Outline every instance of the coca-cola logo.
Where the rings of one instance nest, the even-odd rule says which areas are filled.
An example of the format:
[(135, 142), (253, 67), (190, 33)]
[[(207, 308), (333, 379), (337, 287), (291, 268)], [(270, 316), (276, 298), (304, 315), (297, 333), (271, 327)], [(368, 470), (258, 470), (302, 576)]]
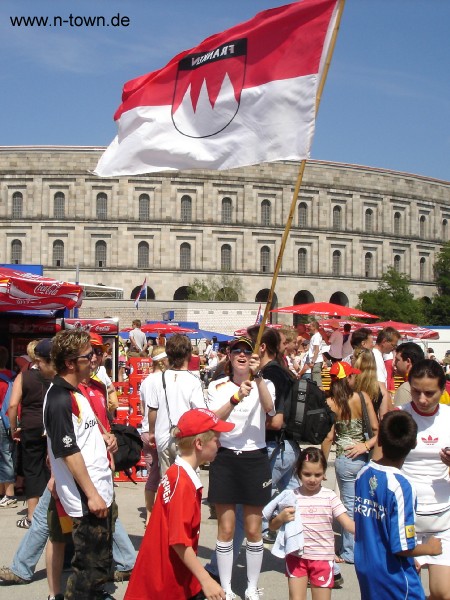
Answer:
[(107, 325), (103, 326), (98, 326), (94, 329), (98, 332), (108, 332), (110, 331), (110, 327)]
[(45, 295), (56, 296), (60, 288), (60, 286), (59, 281), (55, 283), (49, 284), (41, 283), (36, 286), (34, 290), (35, 295), (36, 294), (40, 294)]

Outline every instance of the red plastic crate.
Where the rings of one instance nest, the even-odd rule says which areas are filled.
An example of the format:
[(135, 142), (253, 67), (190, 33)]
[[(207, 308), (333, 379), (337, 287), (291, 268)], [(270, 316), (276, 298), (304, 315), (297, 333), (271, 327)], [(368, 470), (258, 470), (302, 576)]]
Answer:
[(128, 364), (130, 371), (129, 377), (134, 376), (134, 377), (139, 376), (141, 380), (146, 377), (150, 374), (151, 370), (152, 359), (149, 357), (129, 357)]

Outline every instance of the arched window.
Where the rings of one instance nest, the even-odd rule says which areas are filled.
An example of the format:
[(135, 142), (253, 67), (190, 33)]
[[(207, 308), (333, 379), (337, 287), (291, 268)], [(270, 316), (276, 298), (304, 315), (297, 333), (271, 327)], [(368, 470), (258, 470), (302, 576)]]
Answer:
[(267, 246), (263, 246), (260, 251), (260, 268), (261, 272), (266, 273), (271, 271), (271, 266), (270, 262), (271, 262), (270, 258), (271, 254), (270, 248)]
[(138, 266), (137, 264), (138, 269), (145, 269), (149, 268), (149, 243), (143, 241), (138, 244)]
[(231, 271), (231, 263), (232, 253), (231, 246), (227, 244), (223, 244), (221, 248), (221, 270), (224, 271)]
[(23, 196), (21, 192), (14, 192), (13, 196), (12, 197), (12, 218), (15, 219), (21, 219), (23, 216)]
[(64, 267), (64, 242), (61, 240), (54, 240), (53, 244), (52, 263), (53, 267)]
[(298, 274), (303, 275), (305, 275), (307, 271), (307, 250), (301, 247), (298, 251)]
[(373, 257), (372, 253), (368, 252), (365, 255), (364, 263), (364, 267), (365, 277), (369, 278), (373, 277)]
[(180, 246), (180, 269), (183, 270), (190, 270), (191, 268), (191, 247), (189, 243), (184, 242)]
[(96, 202), (96, 211), (97, 219), (102, 220), (108, 219), (107, 218), (107, 195), (104, 193), (100, 193), (97, 195)]
[(139, 197), (139, 221), (149, 221), (150, 219), (150, 198), (148, 194), (141, 194)]
[(21, 264), (22, 262), (22, 243), (20, 240), (16, 239), (11, 242), (11, 263), (14, 264)]
[(333, 252), (332, 259), (332, 275), (335, 276), (340, 276), (341, 272), (341, 253), (338, 249)]
[(399, 255), (395, 255), (394, 258), (394, 269), (395, 271), (400, 272), (401, 268), (401, 256)]
[(421, 238), (425, 238), (426, 236), (426, 217), (423, 215), (422, 215), (419, 220), (419, 237)]
[(95, 247), (95, 266), (98, 268), (102, 268), (106, 267), (107, 251), (107, 245), (105, 241), (101, 240), (96, 242)]
[(394, 235), (400, 235), (401, 233), (401, 213), (399, 212), (395, 212), (394, 217)]
[(271, 222), (271, 202), (268, 200), (263, 200), (261, 204), (261, 225), (264, 226), (270, 226)]
[(232, 202), (231, 198), (227, 197), (226, 197), (222, 199), (222, 223), (226, 224), (230, 224), (232, 221)]
[(342, 211), (340, 206), (335, 206), (333, 207), (332, 216), (332, 226), (333, 230), (341, 230), (342, 226)]
[(192, 220), (192, 200), (190, 196), (186, 195), (184, 195), (181, 199), (181, 221), (186, 222), (191, 222)]
[(426, 279), (426, 260), (423, 256), (420, 260), (419, 265), (419, 277), (420, 281), (425, 281)]
[(306, 228), (308, 223), (307, 221), (308, 213), (308, 208), (306, 203), (303, 202), (299, 204), (298, 209), (298, 226), (301, 228)]
[(448, 223), (447, 219), (443, 219), (442, 224), (442, 237), (443, 241), (447, 241), (448, 237)]
[(368, 234), (373, 232), (373, 212), (370, 208), (365, 211), (365, 230)]
[(65, 197), (64, 193), (61, 192), (57, 192), (54, 196), (54, 218), (59, 219), (64, 219), (65, 217)]

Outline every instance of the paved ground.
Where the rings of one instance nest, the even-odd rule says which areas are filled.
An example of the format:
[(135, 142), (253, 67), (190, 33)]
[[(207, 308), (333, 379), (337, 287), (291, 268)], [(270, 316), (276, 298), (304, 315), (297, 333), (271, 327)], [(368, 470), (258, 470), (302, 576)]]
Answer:
[[(116, 495), (121, 519), (135, 547), (138, 548), (144, 531), (143, 526), (144, 521), (143, 484), (120, 483), (116, 489)], [(260, 587), (264, 588), (264, 600), (283, 600), (288, 598), (286, 578), (283, 573), (283, 561), (272, 556), (269, 545), (265, 551), (262, 573), (260, 579)], [(25, 514), (24, 506), (20, 505), (18, 509), (3, 509), (0, 514), (0, 564), (9, 565), (22, 536), (26, 531), (16, 528), (15, 523), (17, 516)], [(45, 600), (48, 595), (44, 560), (42, 556), (38, 564), (33, 582), (27, 585), (4, 586), (0, 584), (0, 600)], [(206, 563), (215, 544), (217, 529), (217, 522), (209, 518), (209, 508), (205, 505), (202, 510), (202, 523), (200, 539), (199, 556), (202, 562)], [(342, 573), (345, 581), (343, 590), (334, 590), (331, 597), (335, 600), (360, 600), (360, 594), (354, 568), (350, 565), (342, 565)], [(245, 573), (245, 552), (241, 551), (241, 555), (233, 577), (233, 588), (239, 599), (243, 597), (246, 586)], [(117, 600), (123, 600), (127, 583), (119, 584), (110, 584), (109, 590)], [(328, 470), (327, 486), (334, 488), (335, 482), (333, 465)], [(201, 477), (207, 487), (208, 471), (201, 471)], [(149, 568), (151, 568), (151, 557), (149, 557)], [(308, 598), (312, 597), (308, 591)]]

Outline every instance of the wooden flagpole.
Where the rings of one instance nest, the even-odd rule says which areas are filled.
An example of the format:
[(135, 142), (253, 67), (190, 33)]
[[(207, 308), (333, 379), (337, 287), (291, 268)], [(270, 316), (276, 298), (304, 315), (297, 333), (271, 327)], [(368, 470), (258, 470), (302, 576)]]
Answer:
[[(288, 217), (281, 243), (272, 279), (271, 287), (269, 293), (263, 317), (260, 325), (254, 351), (257, 353), (260, 345), (265, 325), (269, 314), (277, 279), (280, 269), (285, 248), (290, 231), (306, 164), (306, 158), (301, 162)], [(329, 70), (336, 42), (342, 16), (345, 4), (345, 0), (339, 0), (335, 26), (332, 33), (330, 44), (327, 54), (321, 79), (319, 83), (316, 99), (315, 115), (317, 115), (325, 83)]]

